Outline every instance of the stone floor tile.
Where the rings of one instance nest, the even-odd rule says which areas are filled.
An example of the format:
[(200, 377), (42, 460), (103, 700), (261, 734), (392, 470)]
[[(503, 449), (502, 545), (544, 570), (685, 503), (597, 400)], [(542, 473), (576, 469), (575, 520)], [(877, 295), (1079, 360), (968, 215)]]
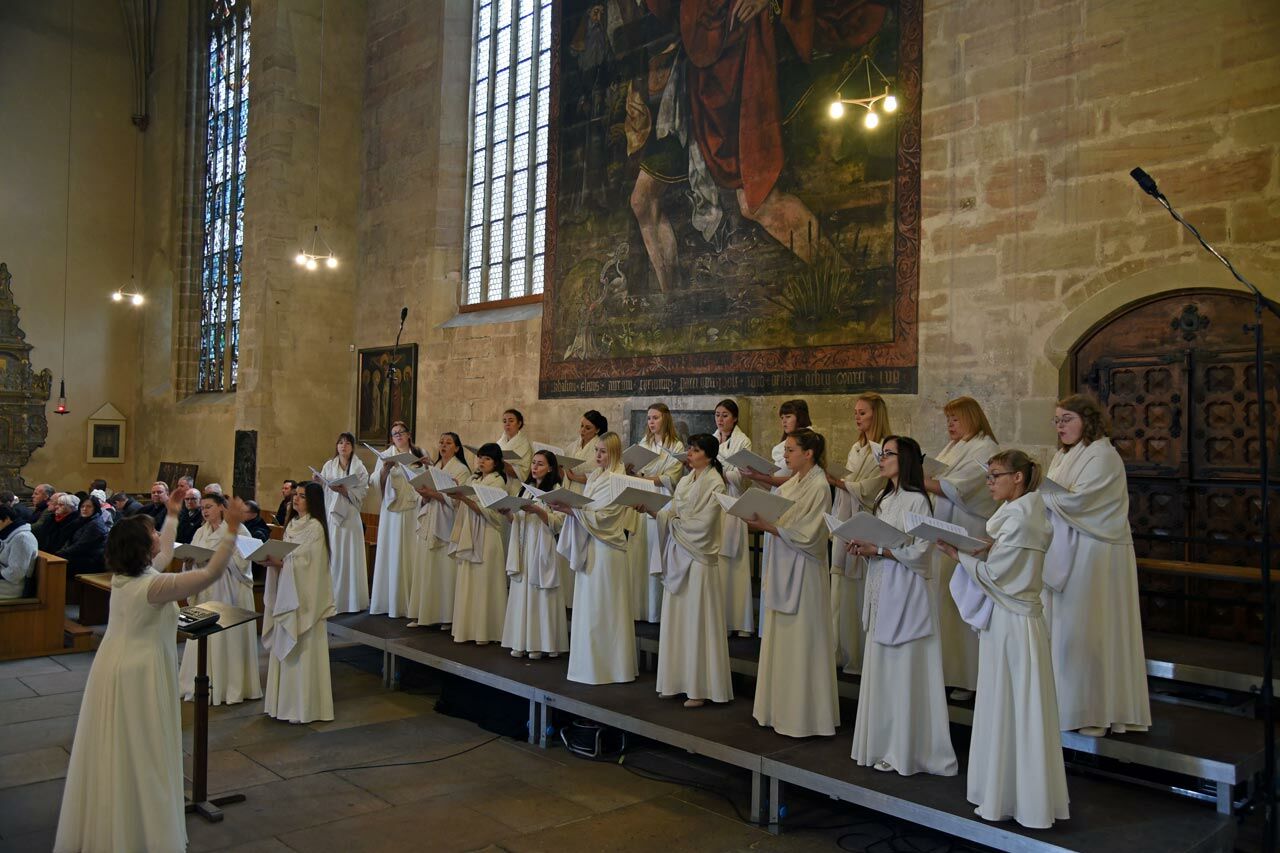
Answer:
[[(221, 750), (209, 753), (209, 760), (207, 784), (209, 793), (240, 792), (247, 788), (281, 780), (280, 776), (263, 767), (236, 750)], [(184, 757), (184, 776), (189, 784), (192, 778), (193, 761), (190, 755)]]
[(436, 853), (449, 853), (472, 850), (502, 839), (513, 832), (506, 825), (456, 803), (437, 799), (397, 807), (283, 835), (280, 839), (299, 853), (418, 853), (426, 849)]
[(73, 670), (67, 670), (57, 673), (21, 676), (19, 680), (40, 695), (49, 695), (79, 691), (83, 691), (89, 674), (87, 669)]
[(0, 726), (0, 757), (50, 746), (61, 746), (69, 752), (73, 741), (77, 720), (77, 716), (65, 716), (42, 720), (37, 720)]
[(591, 811), (584, 806), (513, 778), (492, 781), (450, 794), (444, 800), (476, 811), (502, 823), (517, 832), (526, 833), (560, 825), (592, 815)]
[[(211, 714), (208, 745), (210, 750), (235, 749), (266, 741), (282, 741), (302, 737), (311, 732), (306, 726), (288, 724), (260, 714), (219, 716)], [(186, 754), (191, 752), (193, 731), (188, 723), (183, 729), (183, 747)]]
[[(428, 764), (415, 764), (357, 770), (340, 771), (339, 776), (396, 805), (482, 787), (499, 779), (520, 785), (522, 783), (512, 775), (518, 768), (535, 777), (538, 771), (558, 766), (537, 756), (527, 755), (506, 741), (498, 740), (461, 755)], [(447, 756), (458, 751), (459, 747), (453, 744), (437, 746), (436, 757), (427, 753), (426, 758)]]
[(78, 715), (81, 703), (82, 691), (76, 691), (45, 696), (39, 696), (0, 702), (0, 727), (10, 724), (57, 717)]
[(26, 675), (36, 675), (61, 672), (67, 671), (67, 667), (62, 666), (54, 657), (40, 657), (9, 661), (0, 663), (0, 679), (20, 677)]
[(54, 779), (0, 790), (0, 823), (5, 838), (56, 828), (63, 790), (63, 779)]
[(313, 731), (322, 732), (332, 731), (418, 716), (422, 711), (406, 707), (405, 703), (393, 701), (389, 694), (385, 696), (375, 694), (344, 699), (335, 702), (334, 713), (335, 719), (331, 721), (319, 721), (307, 724)]
[(79, 653), (55, 656), (54, 660), (62, 666), (71, 671), (86, 670), (90, 668), (95, 657), (95, 652), (83, 652)]
[(594, 812), (605, 812), (669, 794), (679, 789), (676, 785), (641, 778), (612, 763), (594, 762), (583, 759), (574, 759), (569, 764), (554, 766), (532, 773), (522, 768), (511, 773), (530, 784), (550, 791), (566, 799), (584, 806)]
[[(0, 763), (0, 789), (18, 786), (55, 779), (64, 778), (69, 760), (69, 751), (58, 746), (42, 748), (6, 755)], [(0, 836), (5, 833), (0, 827)]]
[(45, 828), (34, 832), (0, 838), (0, 853), (33, 853), (33, 851), (47, 851), (53, 848), (56, 835), (56, 826)]
[(0, 679), (0, 701), (5, 701), (18, 698), (25, 698), (37, 695), (37, 693), (26, 685), (17, 676), (8, 678)]

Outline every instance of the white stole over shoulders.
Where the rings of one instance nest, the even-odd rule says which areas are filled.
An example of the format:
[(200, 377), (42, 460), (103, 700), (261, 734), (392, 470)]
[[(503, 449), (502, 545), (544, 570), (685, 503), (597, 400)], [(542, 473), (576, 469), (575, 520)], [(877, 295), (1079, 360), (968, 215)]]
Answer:
[(534, 514), (523, 510), (515, 513), (512, 523), (506, 563), (506, 574), (513, 578), (527, 573), (529, 585), (539, 589), (555, 589), (560, 585), (559, 564), (561, 559), (556, 550), (557, 543), (556, 534), (562, 529), (564, 518), (563, 514), (547, 509), (549, 524)]
[[(563, 447), (566, 453), (574, 457), (584, 459), (583, 463), (574, 468), (570, 469), (576, 475), (589, 475), (596, 467), (595, 459), (596, 451), (599, 441), (599, 435), (593, 436), (584, 446), (581, 442), (580, 436), (575, 435)], [(563, 485), (572, 491), (580, 494), (583, 490), (583, 484), (570, 480), (567, 477)]]
[[(451, 543), (450, 554), (463, 562), (480, 563), (484, 561), (485, 536), (500, 535), (506, 538), (509, 523), (499, 512), (481, 507), (479, 512), (474, 512), (469, 509), (456, 511), (450, 538)], [(486, 486), (506, 490), (507, 486), (501, 474), (496, 472), (485, 475), (474, 474), (468, 482), (472, 485)]]
[(1040, 493), (1032, 491), (1013, 501), (1003, 503), (987, 523), (987, 532), (995, 540), (984, 560), (961, 552), (959, 561), (966, 571), (962, 574), (980, 588), (989, 604), (993, 603), (1022, 616), (1031, 616), (1042, 612), (1041, 594), (1043, 563), (1053, 535)]
[(328, 554), (324, 531), (317, 519), (307, 516), (293, 519), (286, 528), (283, 541), (298, 544), (297, 548), (284, 558), (282, 568), (269, 567), (264, 591), (263, 646), (281, 662), (288, 656), (303, 635), (320, 621), (335, 614)]
[[(557, 546), (557, 552), (567, 560), (571, 569), (578, 572), (585, 572), (587, 555), (590, 540), (594, 539), (602, 545), (624, 552), (627, 547), (625, 522), (627, 514), (635, 515), (634, 511), (618, 506), (607, 506), (599, 508), (579, 508), (566, 515)], [(611, 469), (595, 469), (589, 476), (584, 491), (584, 497), (600, 503), (607, 502), (610, 491), (609, 477), (615, 474), (626, 474), (622, 466), (618, 465)]]
[[(892, 548), (894, 558), (871, 557), (869, 563), (876, 573), (864, 601), (863, 628), (870, 628), (872, 607), (876, 612), (873, 640), (883, 645), (895, 646), (931, 635), (935, 630), (927, 582), (931, 565), (930, 542), (919, 538), (908, 545)], [(924, 494), (899, 490), (885, 495), (876, 513), (879, 518), (900, 530), (906, 530), (908, 513), (932, 516), (929, 501)]]
[[(519, 454), (520, 458), (510, 462), (516, 473), (514, 480), (509, 479), (508, 484), (498, 484), (514, 494), (519, 492), (519, 484), (525, 481), (529, 475), (533, 451), (532, 446), (521, 429), (514, 437), (508, 438), (504, 432), (496, 442), (504, 452), (511, 451)], [(514, 485), (514, 492), (510, 487)]]
[(1047, 476), (1066, 489), (1066, 493), (1042, 493), (1042, 499), (1049, 512), (1054, 531), (1044, 570), (1044, 584), (1060, 592), (1067, 583), (1075, 556), (1074, 536), (1084, 535), (1112, 545), (1132, 544), (1132, 535), (1129, 520), (1129, 500), (1124, 462), (1108, 439), (1101, 438), (1085, 446), (1083, 440), (1067, 450), (1058, 450), (1050, 464)]
[(342, 470), (339, 457), (335, 456), (326, 462), (321, 471), (321, 476), (330, 481), (353, 475), (359, 475), (358, 481), (346, 487), (347, 494), (344, 496), (327, 487), (324, 490), (326, 509), (330, 517), (335, 519), (339, 523), (345, 523), (352, 518), (359, 518), (360, 509), (366, 496), (369, 486), (369, 473), (361, 459), (353, 452), (348, 470)]
[(715, 566), (720, 552), (721, 537), (720, 520), (724, 513), (715, 495), (726, 491), (723, 476), (712, 467), (708, 467), (699, 474), (689, 474), (679, 481), (672, 501), (653, 517), (645, 517), (649, 526), (650, 574), (661, 574), (665, 589), (676, 594), (683, 589), (689, 570), (694, 562)]
[[(421, 501), (416, 516), (415, 531), (419, 539), (427, 543), (428, 547), (433, 550), (449, 545), (455, 520), (456, 509), (453, 499), (445, 494), (443, 503), (438, 501)], [(455, 456), (449, 458), (444, 465), (435, 465), (460, 484), (470, 479), (471, 471)]]
[(950, 466), (947, 472), (937, 479), (946, 498), (970, 515), (985, 519), (990, 517), (996, 509), (996, 504), (985, 485), (986, 471), (983, 467), (992, 456), (999, 452), (999, 445), (988, 435), (976, 435), (968, 439), (949, 442), (936, 457), (938, 461)]
[(648, 478), (660, 478), (665, 493), (670, 494), (678, 480), (683, 476), (684, 467), (678, 460), (662, 452), (663, 447), (672, 454), (685, 452), (685, 445), (678, 440), (668, 443), (659, 442), (649, 432), (638, 444), (653, 452), (658, 453), (658, 457), (637, 471), (636, 476)]
[[(418, 495), (409, 485), (401, 465), (395, 464), (390, 471), (383, 492), (381, 504), (383, 509), (395, 512), (403, 512), (415, 509), (418, 504)], [(375, 467), (373, 478), (381, 482), (381, 472), (386, 463), (384, 459), (380, 457)]]
[[(845, 489), (835, 488), (832, 515), (843, 521), (849, 519), (855, 512), (864, 510), (869, 511), (885, 482), (878, 469), (878, 455), (882, 446), (875, 442), (868, 441), (864, 443), (854, 443), (849, 452), (844, 466), (851, 472), (844, 478)], [(831, 572), (855, 579), (863, 577), (867, 563), (864, 558), (849, 554), (846, 548), (847, 542), (837, 538), (833, 546)]]
[[(718, 457), (722, 462), (726, 492), (733, 497), (741, 496), (750, 483), (744, 482), (738, 467), (723, 462), (724, 458), (741, 450), (751, 450), (751, 439), (737, 427), (726, 439), (717, 429), (715, 436), (719, 444)], [(731, 559), (736, 558), (745, 540), (746, 522), (741, 518), (722, 512), (722, 540), (719, 555)]]
[(830, 509), (830, 492), (823, 469), (815, 465), (804, 476), (794, 475), (779, 487), (778, 494), (795, 502), (781, 517), (776, 525), (778, 533), (768, 550), (764, 568), (763, 593), (763, 607), (785, 614), (795, 614), (798, 610), (806, 562), (816, 564), (826, 570), (829, 534), (823, 517)]

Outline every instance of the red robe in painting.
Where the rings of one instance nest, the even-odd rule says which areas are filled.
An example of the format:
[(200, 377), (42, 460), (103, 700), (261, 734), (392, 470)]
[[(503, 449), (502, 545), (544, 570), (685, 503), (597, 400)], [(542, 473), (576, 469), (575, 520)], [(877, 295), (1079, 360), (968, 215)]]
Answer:
[[(745, 25), (731, 19), (735, 0), (646, 0), (649, 10), (658, 18), (678, 27), (688, 62), (688, 81), (692, 130), (713, 178), (720, 186), (743, 190), (749, 209), (756, 210), (773, 188), (783, 168), (782, 121), (776, 70), (778, 59), (775, 18), (768, 6)], [(857, 49), (866, 44), (881, 28), (887, 9), (866, 0), (782, 0), (777, 23), (784, 29), (803, 61), (810, 62), (814, 50)]]

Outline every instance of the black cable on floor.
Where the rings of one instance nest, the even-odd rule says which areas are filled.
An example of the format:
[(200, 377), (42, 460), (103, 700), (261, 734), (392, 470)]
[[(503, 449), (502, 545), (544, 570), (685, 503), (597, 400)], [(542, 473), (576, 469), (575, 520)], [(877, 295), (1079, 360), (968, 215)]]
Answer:
[(489, 739), (469, 747), (447, 755), (434, 758), (412, 761), (381, 763), (324, 769), (301, 775), (304, 776), (360, 770), (432, 764), (440, 762), (463, 755), (502, 739), (499, 734)]

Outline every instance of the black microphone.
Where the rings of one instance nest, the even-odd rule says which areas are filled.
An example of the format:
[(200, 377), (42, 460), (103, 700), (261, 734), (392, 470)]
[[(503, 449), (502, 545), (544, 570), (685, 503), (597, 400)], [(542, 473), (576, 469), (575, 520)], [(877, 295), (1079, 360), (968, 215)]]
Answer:
[(408, 310), (407, 307), (402, 307), (400, 318), (400, 322), (402, 327), (407, 317)]
[(408, 309), (406, 305), (400, 312), (400, 323), (393, 349), (393, 365), (387, 370), (389, 380), (394, 380), (399, 373), (399, 369), (394, 366), (394, 359), (398, 352), (398, 348), (399, 342), (408, 313)]
[(1163, 198), (1162, 194), (1159, 190), (1156, 183), (1152, 177), (1141, 168), (1137, 167), (1130, 172), (1130, 175), (1144, 192), (1154, 198)]

